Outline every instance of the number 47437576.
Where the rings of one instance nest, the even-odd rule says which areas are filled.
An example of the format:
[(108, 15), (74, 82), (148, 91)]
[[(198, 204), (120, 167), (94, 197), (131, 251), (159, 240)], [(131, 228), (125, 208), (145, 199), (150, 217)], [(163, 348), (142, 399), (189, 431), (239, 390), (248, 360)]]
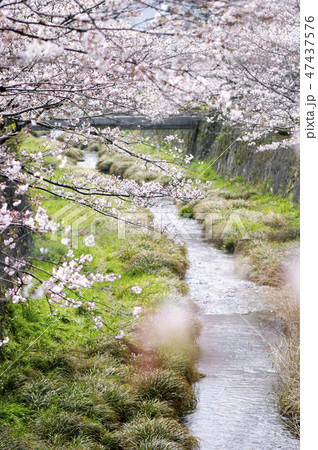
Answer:
[[(305, 71), (309, 70), (310, 71), (305, 73), (306, 76), (311, 79), (312, 76), (314, 76), (314, 71), (313, 73), (314, 67), (310, 65), (312, 62), (314, 58), (314, 43), (306, 39), (310, 39), (310, 38), (314, 39), (314, 33), (313, 31), (309, 31), (310, 30), (314, 30), (314, 26), (308, 24), (314, 22), (314, 18), (313, 16), (309, 16), (305, 18), (305, 56), (306, 54), (305, 59), (309, 64), (305, 63)], [(307, 30), (309, 28), (308, 33)]]

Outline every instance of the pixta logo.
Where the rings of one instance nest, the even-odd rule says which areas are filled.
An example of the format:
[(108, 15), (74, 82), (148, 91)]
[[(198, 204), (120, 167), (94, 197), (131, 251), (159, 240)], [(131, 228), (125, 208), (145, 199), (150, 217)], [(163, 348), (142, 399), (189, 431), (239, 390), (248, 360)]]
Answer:
[(99, 215), (97, 212), (84, 206), (69, 204), (52, 214), (54, 221), (59, 224), (58, 232), (52, 235), (52, 239), (56, 241), (63, 239), (68, 239), (70, 247), (77, 249), (79, 245), (79, 240), (91, 235), (95, 235), (96, 229), (95, 225), (96, 219)]

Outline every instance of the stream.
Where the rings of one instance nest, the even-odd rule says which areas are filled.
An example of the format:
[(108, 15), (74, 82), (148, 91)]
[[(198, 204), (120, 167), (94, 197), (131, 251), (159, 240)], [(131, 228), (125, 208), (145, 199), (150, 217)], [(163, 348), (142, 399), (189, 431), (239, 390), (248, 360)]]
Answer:
[[(269, 353), (279, 338), (280, 327), (272, 311), (274, 290), (238, 278), (234, 270), (234, 257), (216, 249), (203, 238), (201, 229), (197, 221), (179, 217), (172, 199), (163, 199), (160, 204), (151, 207), (157, 227), (162, 230), (166, 227), (185, 243), (187, 248), (187, 257), (190, 263), (185, 279), (189, 287), (190, 295), (200, 308), (200, 320), (203, 326), (199, 342), (201, 351), (198, 366), (199, 371), (205, 375), (195, 386), (198, 402), (196, 410), (186, 418), (186, 425), (198, 439), (202, 450), (272, 450), (281, 449), (288, 450), (299, 449), (299, 441), (291, 436), (284, 424), (275, 405), (277, 378)], [(83, 167), (96, 168), (97, 154), (92, 152), (84, 152), (85, 160), (77, 165)]]
[(205, 376), (196, 386), (198, 402), (195, 412), (187, 417), (186, 424), (198, 439), (202, 450), (266, 450), (283, 449), (290, 450), (299, 448), (299, 441), (291, 436), (287, 430), (276, 408), (275, 403), (277, 377), (269, 353), (270, 348), (275, 346), (280, 331), (278, 322), (271, 311), (273, 290), (241, 279), (234, 273), (234, 257), (214, 248), (211, 244), (204, 241), (200, 227), (197, 221), (180, 217), (172, 200), (164, 199), (159, 206), (151, 208), (159, 228), (175, 228), (175, 235), (185, 242), (187, 249), (187, 257), (190, 263), (185, 279), (189, 287), (190, 295), (200, 309), (200, 320), (203, 326), (199, 341), (201, 352), (197, 367)]

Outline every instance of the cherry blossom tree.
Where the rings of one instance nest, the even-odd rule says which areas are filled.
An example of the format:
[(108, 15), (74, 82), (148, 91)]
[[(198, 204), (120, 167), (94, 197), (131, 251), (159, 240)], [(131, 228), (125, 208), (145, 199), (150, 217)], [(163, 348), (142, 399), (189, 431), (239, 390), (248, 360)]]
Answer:
[(299, 98), (300, 92), (299, 69), (299, 1), (286, 1), (270, 2), (246, 2), (239, 8), (239, 3), (228, 8), (222, 19), (226, 25), (218, 24), (217, 31), (218, 39), (213, 42), (215, 59), (219, 60), (217, 75), (222, 81), (222, 89), (215, 105), (222, 110), (224, 119), (231, 124), (243, 125), (243, 139), (250, 145), (254, 145), (264, 138), (273, 137), (278, 133), (285, 137), (283, 141), (274, 138), (271, 144), (260, 146), (261, 150), (297, 145), (299, 141)]
[[(112, 282), (99, 273), (87, 276), (82, 273), (83, 264), (91, 259), (90, 253), (75, 259), (71, 248), (64, 261), (53, 268), (46, 280), (34, 275), (32, 264), (24, 253), (17, 249), (17, 243), (30, 233), (53, 233), (60, 224), (54, 224), (40, 203), (33, 205), (25, 199), (30, 189), (49, 193), (79, 205), (84, 205), (106, 216), (118, 217), (112, 199), (132, 199), (137, 204), (146, 204), (150, 198), (169, 196), (186, 199), (196, 198), (201, 194), (196, 186), (178, 174), (180, 170), (166, 161), (155, 161), (148, 155), (134, 155), (127, 139), (118, 128), (97, 129), (92, 118), (108, 113), (142, 114), (156, 119), (186, 111), (205, 116), (209, 122), (216, 117), (231, 126), (239, 127), (242, 137), (248, 144), (257, 145), (261, 139), (278, 133), (287, 135), (284, 142), (274, 140), (269, 148), (296, 144), (299, 124), (298, 107), (299, 90), (298, 41), (299, 7), (298, 1), (191, 1), (90, 0), (5, 0), (0, 3), (1, 61), (0, 81), (1, 207), (0, 212), (1, 254), (0, 261), (6, 288), (5, 297), (15, 303), (26, 301), (28, 292), (38, 297), (47, 296), (49, 302), (64, 306), (78, 306), (85, 301), (80, 292), (98, 282)], [(143, 160), (170, 174), (172, 181), (167, 187), (154, 182), (139, 184), (133, 181), (99, 175), (83, 182), (70, 175), (57, 180), (52, 166), (44, 163), (48, 156), (59, 159), (61, 168), (65, 162), (65, 143), (31, 152), (20, 148), (21, 132), (28, 133), (29, 128), (36, 125), (47, 128), (53, 139), (57, 130), (66, 132), (72, 145), (93, 140), (112, 146), (115, 150)], [(63, 126), (53, 121), (60, 118), (67, 119)], [(149, 19), (143, 12), (150, 8), (152, 12)], [(100, 327), (102, 323), (98, 316), (95, 326)], [(187, 155), (184, 163), (190, 162)]]

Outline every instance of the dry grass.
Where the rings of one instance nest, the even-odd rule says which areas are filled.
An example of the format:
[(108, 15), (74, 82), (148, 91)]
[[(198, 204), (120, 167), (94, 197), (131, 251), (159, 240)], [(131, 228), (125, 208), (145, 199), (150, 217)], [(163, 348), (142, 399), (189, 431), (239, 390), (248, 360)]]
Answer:
[(275, 361), (279, 377), (279, 388), (278, 405), (281, 413), (284, 417), (287, 424), (298, 438), (300, 434), (300, 376), (299, 372), (300, 362), (300, 303), (299, 295), (293, 291), (285, 289), (278, 298), (278, 313), (283, 322), (284, 328), (284, 337), (282, 340), (280, 351), (276, 356)]

